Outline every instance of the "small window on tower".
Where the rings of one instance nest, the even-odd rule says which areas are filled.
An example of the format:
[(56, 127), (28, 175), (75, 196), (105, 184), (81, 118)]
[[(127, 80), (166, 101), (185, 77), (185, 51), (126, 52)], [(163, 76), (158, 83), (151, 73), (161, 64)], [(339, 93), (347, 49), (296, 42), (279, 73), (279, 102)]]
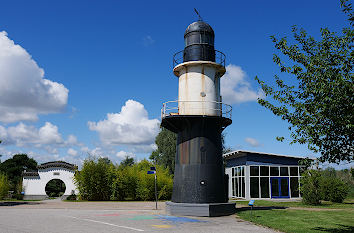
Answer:
[(60, 173), (58, 172), (54, 172), (53, 175), (56, 176), (60, 175)]

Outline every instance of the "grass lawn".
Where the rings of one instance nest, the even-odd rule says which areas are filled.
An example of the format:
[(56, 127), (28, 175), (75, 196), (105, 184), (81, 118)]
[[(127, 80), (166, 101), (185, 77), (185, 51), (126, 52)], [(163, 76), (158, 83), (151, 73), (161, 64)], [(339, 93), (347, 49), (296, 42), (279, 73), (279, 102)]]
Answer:
[[(284, 232), (321, 232), (344, 233), (354, 232), (354, 200), (348, 200), (343, 203), (339, 203), (323, 202), (323, 204), (319, 206), (314, 206), (306, 205), (300, 202), (278, 202), (259, 200), (255, 200), (255, 209), (251, 212), (249, 207), (240, 207), (240, 205), (244, 206), (248, 205), (248, 201), (238, 201), (237, 215), (242, 219), (253, 222), (257, 224), (265, 226)], [(305, 208), (314, 208), (313, 210), (303, 209), (293, 209), (290, 207)]]
[[(292, 207), (313, 208), (321, 208), (342, 209), (353, 209), (354, 211), (354, 199), (347, 199), (342, 203), (333, 203), (329, 201), (323, 201), (322, 200), (321, 205), (308, 205), (304, 204), (300, 201), (296, 202), (280, 202), (261, 200), (256, 200), (255, 202), (255, 206), (269, 207), (273, 206), (282, 207)], [(246, 206), (247, 206), (249, 201), (236, 201), (236, 205), (239, 204)]]
[(285, 232), (303, 233), (318, 232), (343, 232), (341, 233), (350, 232), (354, 232), (354, 212), (349, 210), (331, 211), (316, 211), (302, 210), (280, 209), (271, 209), (269, 210), (255, 210), (251, 215), (249, 210), (245, 210), (238, 211), (237, 215), (242, 219), (253, 222), (257, 224), (262, 225)]
[(11, 199), (4, 199), (0, 200), (0, 202), (39, 202), (43, 200), (25, 200)]

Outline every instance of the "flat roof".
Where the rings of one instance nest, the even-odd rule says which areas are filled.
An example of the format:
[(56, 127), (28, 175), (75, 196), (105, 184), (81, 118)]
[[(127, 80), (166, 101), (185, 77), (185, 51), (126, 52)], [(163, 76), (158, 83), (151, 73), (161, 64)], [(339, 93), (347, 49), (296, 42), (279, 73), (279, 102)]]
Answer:
[[(294, 158), (300, 159), (304, 159), (306, 157), (300, 156), (288, 155), (276, 154), (272, 153), (258, 152), (252, 151), (240, 150), (237, 150), (223, 154), (223, 156), (225, 159), (239, 157), (243, 156), (248, 153), (250, 153), (262, 155), (267, 155), (283, 157)], [(314, 160), (317, 158), (312, 158), (308, 158)]]

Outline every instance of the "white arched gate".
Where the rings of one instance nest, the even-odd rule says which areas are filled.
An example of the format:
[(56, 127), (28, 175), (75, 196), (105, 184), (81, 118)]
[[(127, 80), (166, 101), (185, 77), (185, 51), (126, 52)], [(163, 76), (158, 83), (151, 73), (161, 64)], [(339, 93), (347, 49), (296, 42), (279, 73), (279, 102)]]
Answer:
[(78, 192), (73, 180), (76, 167), (75, 165), (61, 161), (53, 161), (55, 162), (50, 162), (39, 165), (37, 171), (25, 171), (23, 174), (23, 182), (24, 200), (42, 200), (48, 197), (45, 191), (45, 187), (50, 180), (57, 179), (63, 181), (66, 187), (65, 192), (62, 197), (62, 200), (73, 193), (77, 194)]

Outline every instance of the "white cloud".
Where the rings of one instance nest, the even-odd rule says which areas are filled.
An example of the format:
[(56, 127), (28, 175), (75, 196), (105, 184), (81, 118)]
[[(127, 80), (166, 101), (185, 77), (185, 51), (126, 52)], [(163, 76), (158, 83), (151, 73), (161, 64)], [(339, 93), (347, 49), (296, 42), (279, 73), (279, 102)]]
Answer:
[(11, 145), (13, 144), (17, 146), (21, 146), (36, 145), (63, 144), (64, 140), (62, 139), (61, 135), (58, 131), (58, 127), (54, 125), (47, 121), (43, 126), (38, 129), (33, 126), (30, 126), (23, 123), (19, 123), (18, 125), (10, 127), (6, 129), (4, 127), (0, 126), (3, 135), (2, 139), (3, 139), (5, 145)]
[(155, 41), (150, 35), (145, 36), (143, 38), (143, 42), (144, 46), (148, 46), (153, 44)]
[(50, 146), (45, 146), (45, 149), (48, 153), (52, 155), (55, 154), (55, 155), (59, 154), (59, 152), (57, 148)]
[(130, 146), (132, 152), (139, 153), (151, 153), (152, 151), (157, 149), (157, 146), (154, 142), (153, 144), (145, 145), (136, 145)]
[(76, 156), (78, 155), (78, 152), (75, 150), (71, 148), (70, 147), (67, 151), (67, 155), (68, 154), (75, 157)]
[(19, 45), (17, 45), (7, 37), (7, 33), (3, 30), (0, 34), (0, 121), (5, 122), (14, 122), (24, 120), (29, 120), (33, 121), (38, 119), (38, 114), (43, 114), (59, 112), (63, 110), (67, 104), (68, 94), (68, 90), (64, 85), (44, 78), (44, 70), (38, 66), (27, 51)]
[(134, 153), (130, 152), (122, 151), (120, 151), (116, 153), (116, 157), (117, 157), (122, 160), (123, 159), (125, 159), (127, 157), (135, 158), (136, 157)]
[[(103, 157), (107, 156), (104, 150), (100, 147), (97, 147), (91, 150), (87, 148), (87, 151), (85, 151), (88, 155), (96, 157)], [(83, 148), (82, 149), (83, 151)]]
[(106, 145), (120, 145), (124, 144), (129, 145), (148, 145), (153, 144), (155, 138), (159, 131), (159, 120), (155, 119), (148, 119), (148, 114), (143, 105), (140, 103), (133, 100), (128, 100), (122, 108), (120, 113), (107, 113), (107, 119), (97, 122), (87, 122), (90, 130), (98, 132), (101, 142)]
[(15, 148), (11, 150), (7, 150), (6, 148), (2, 147), (0, 147), (0, 154), (2, 154), (1, 161), (4, 161), (11, 158), (16, 154), (23, 153), (27, 154), (30, 158), (34, 158), (39, 164), (51, 161), (65, 161), (79, 166), (79, 170), (83, 163), (83, 159), (79, 156), (75, 156), (67, 155), (63, 156), (57, 153), (49, 153), (47, 152), (43, 153), (38, 151), (24, 150), (23, 150), (19, 148)]
[(13, 126), (6, 128), (0, 125), (0, 137), (4, 145), (15, 145), (19, 147), (34, 147), (38, 148), (42, 147), (51, 153), (57, 153), (55, 148), (52, 148), (52, 146), (63, 147), (77, 145), (79, 145), (75, 136), (70, 134), (65, 141), (59, 131), (58, 127), (49, 122), (45, 122), (43, 126), (39, 128), (31, 125), (27, 125), (21, 122), (15, 126)]
[(244, 139), (246, 140), (245, 141), (252, 147), (258, 147), (262, 146), (257, 140), (253, 138), (248, 137)]
[(89, 148), (85, 146), (83, 147), (81, 147), (80, 150), (84, 152), (89, 152)]
[(77, 140), (76, 136), (72, 135), (69, 135), (67, 140), (67, 144), (70, 145), (78, 145), (79, 144)]
[(235, 65), (231, 64), (226, 67), (226, 71), (225, 75), (221, 79), (221, 93), (223, 102), (230, 104), (236, 104), (251, 101), (255, 101), (259, 98), (265, 97), (263, 92), (260, 88), (258, 91), (253, 90), (250, 83), (246, 79), (247, 76), (240, 66)]

